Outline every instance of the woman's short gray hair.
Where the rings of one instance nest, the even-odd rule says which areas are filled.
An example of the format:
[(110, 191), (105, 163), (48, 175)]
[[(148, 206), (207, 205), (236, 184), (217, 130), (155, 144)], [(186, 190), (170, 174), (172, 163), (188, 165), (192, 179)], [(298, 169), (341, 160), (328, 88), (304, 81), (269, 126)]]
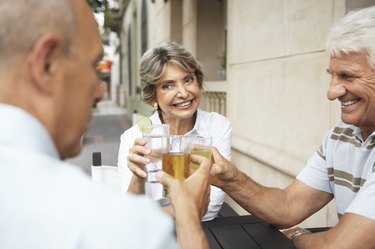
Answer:
[(200, 88), (202, 89), (203, 85), (203, 81), (204, 75), (199, 64), (198, 63), (189, 51), (188, 51), (182, 46), (174, 42), (165, 42), (157, 47), (150, 49), (144, 53), (140, 61), (141, 96), (143, 101), (150, 104), (156, 99), (156, 85), (160, 82), (164, 69), (165, 65), (169, 63), (176, 64), (185, 70), (190, 73), (194, 73), (197, 79)]
[(332, 57), (337, 57), (344, 53), (344, 54), (353, 53), (363, 53), (367, 55), (368, 62), (371, 68), (375, 70), (375, 6), (356, 11), (350, 12), (332, 27), (328, 35), (326, 46), (328, 54)]

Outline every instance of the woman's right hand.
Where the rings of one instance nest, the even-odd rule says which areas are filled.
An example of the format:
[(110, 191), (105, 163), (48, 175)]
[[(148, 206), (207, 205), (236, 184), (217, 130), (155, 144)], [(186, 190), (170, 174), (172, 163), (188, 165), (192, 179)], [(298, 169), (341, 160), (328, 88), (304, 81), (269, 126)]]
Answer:
[(146, 140), (143, 138), (137, 138), (134, 143), (133, 147), (131, 148), (130, 148), (127, 160), (127, 163), (128, 167), (133, 174), (138, 177), (144, 180), (146, 179), (147, 175), (145, 168), (145, 165), (150, 162), (150, 159), (144, 156), (150, 154), (151, 152), (150, 150), (146, 148)]

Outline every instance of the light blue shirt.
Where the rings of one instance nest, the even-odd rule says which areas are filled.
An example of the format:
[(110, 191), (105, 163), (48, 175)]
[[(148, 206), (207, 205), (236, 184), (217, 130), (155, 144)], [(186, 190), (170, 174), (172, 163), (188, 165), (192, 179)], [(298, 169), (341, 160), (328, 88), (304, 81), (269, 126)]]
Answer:
[(173, 224), (171, 219), (162, 213), (153, 202), (141, 197), (116, 193), (95, 184), (79, 169), (60, 160), (56, 149), (47, 131), (38, 120), (21, 109), (8, 105), (0, 104), (0, 115), (2, 120), (0, 126), (0, 248), (4, 249), (33, 248), (37, 249), (64, 248), (135, 248), (178, 248), (173, 232)]

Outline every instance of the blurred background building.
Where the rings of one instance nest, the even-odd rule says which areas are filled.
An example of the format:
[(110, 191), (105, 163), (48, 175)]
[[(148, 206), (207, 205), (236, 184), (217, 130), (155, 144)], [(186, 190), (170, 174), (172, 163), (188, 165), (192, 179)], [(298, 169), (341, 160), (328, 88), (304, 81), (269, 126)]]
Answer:
[[(325, 52), (325, 38), (331, 25), (351, 10), (375, 5), (375, 0), (199, 0), (114, 0), (116, 7), (111, 16), (111, 29), (117, 33), (119, 37), (108, 35), (108, 44), (115, 45), (109, 87), (110, 97), (130, 113), (136, 111), (144, 115), (151, 115), (152, 109), (140, 100), (140, 81), (138, 75), (139, 60), (144, 51), (165, 41), (175, 41), (185, 46), (201, 63), (206, 76), (204, 86), (205, 91), (202, 109), (218, 112), (228, 117), (233, 126), (232, 152), (234, 164), (260, 183), (269, 186), (286, 187), (303, 167), (308, 158), (319, 146), (325, 133), (336, 123), (340, 116), (339, 104), (327, 101), (326, 93), (331, 78), (326, 72), (329, 59)], [(333, 202), (302, 224), (305, 226), (328, 226), (336, 223), (337, 219)], [(226, 201), (240, 214), (246, 214), (244, 210), (227, 197)]]

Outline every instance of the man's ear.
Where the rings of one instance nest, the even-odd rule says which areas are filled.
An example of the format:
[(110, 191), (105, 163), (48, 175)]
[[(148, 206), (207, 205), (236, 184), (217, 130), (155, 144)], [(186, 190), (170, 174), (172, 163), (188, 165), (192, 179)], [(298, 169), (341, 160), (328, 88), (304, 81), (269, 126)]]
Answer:
[(55, 34), (46, 34), (39, 38), (33, 47), (31, 52), (28, 58), (30, 73), (34, 83), (39, 90), (43, 92), (49, 94), (52, 90), (52, 83), (55, 75), (58, 68), (58, 61), (61, 56), (63, 52), (63, 46), (61, 38)]

